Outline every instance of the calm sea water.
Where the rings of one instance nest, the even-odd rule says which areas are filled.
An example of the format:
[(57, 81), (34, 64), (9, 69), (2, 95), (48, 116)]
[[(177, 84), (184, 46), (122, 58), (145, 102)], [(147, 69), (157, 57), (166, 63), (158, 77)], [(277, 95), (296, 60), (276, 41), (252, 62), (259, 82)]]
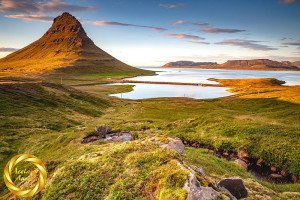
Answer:
[[(143, 99), (148, 98), (171, 97), (184, 97), (198, 99), (208, 99), (222, 97), (231, 95), (232, 94), (226, 91), (227, 88), (221, 87), (204, 87), (198, 86), (180, 85), (158, 84), (149, 84), (137, 83), (133, 84), (131, 83), (128, 85), (134, 85), (133, 91), (125, 93), (113, 94), (111, 96), (128, 99)], [(126, 83), (122, 83), (117, 85), (128, 84)], [(114, 85), (116, 84), (111, 84)]]
[[(208, 83), (217, 84), (216, 82), (207, 80), (207, 79), (212, 78), (235, 79), (233, 78), (274, 78), (285, 81), (287, 85), (300, 85), (300, 72), (278, 71), (264, 71), (242, 70), (229, 70), (207, 69), (196, 69), (174, 68), (168, 68), (140, 67), (144, 69), (150, 70), (158, 72), (156, 76), (141, 76), (127, 79), (130, 80), (142, 81), (161, 82), (171, 82), (194, 83)], [(160, 98), (158, 97), (185, 97), (197, 99), (207, 99), (223, 97), (231, 95), (231, 93), (227, 92), (227, 88), (221, 87), (207, 87), (183, 85), (157, 84), (129, 83), (121, 83), (124, 84), (134, 85), (133, 91), (125, 93), (113, 94), (110, 96), (115, 96), (120, 98), (131, 99)]]
[(131, 78), (129, 80), (149, 81), (168, 82), (173, 82), (196, 83), (217, 83), (206, 79), (213, 78), (227, 79), (246, 78), (275, 78), (279, 80), (286, 81), (286, 85), (300, 85), (300, 72), (286, 71), (265, 71), (243, 70), (232, 70), (210, 69), (196, 69), (174, 68), (169, 68), (147, 67), (140, 68), (158, 72), (157, 73), (157, 76), (142, 76)]

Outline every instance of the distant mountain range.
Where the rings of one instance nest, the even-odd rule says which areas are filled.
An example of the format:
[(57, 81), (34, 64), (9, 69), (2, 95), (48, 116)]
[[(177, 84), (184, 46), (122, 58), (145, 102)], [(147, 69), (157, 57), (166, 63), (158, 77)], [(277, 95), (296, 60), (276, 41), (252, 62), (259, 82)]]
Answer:
[(49, 73), (55, 71), (71, 73), (72, 72), (86, 73), (93, 72), (137, 72), (144, 71), (130, 66), (116, 59), (95, 45), (93, 41), (88, 37), (80, 22), (75, 17), (66, 12), (55, 18), (52, 25), (46, 33), (41, 38), (27, 46), (1, 59), (0, 60), (0, 74), (34, 74)]
[(170, 62), (164, 65), (163, 67), (171, 67), (194, 68), (215, 69), (224, 69), (245, 70), (272, 70), (276, 71), (276, 70), (280, 71), (289, 70), (297, 71), (300, 70), (300, 61), (294, 62), (285, 61), (281, 62), (271, 60), (267, 59), (255, 59), (251, 60), (229, 60), (226, 62), (222, 64), (218, 64), (215, 62), (200, 62), (186, 61), (182, 61)]

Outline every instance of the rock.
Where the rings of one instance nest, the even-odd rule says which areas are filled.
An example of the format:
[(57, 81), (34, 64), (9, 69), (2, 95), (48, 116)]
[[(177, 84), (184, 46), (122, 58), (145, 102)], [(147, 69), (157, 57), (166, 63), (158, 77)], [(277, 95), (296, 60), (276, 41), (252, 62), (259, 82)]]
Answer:
[(118, 132), (120, 133), (111, 134), (107, 134), (104, 140), (110, 140), (118, 142), (126, 141), (130, 141), (132, 138), (132, 136), (130, 132)]
[(274, 173), (269, 175), (270, 180), (276, 183), (280, 183), (285, 181), (284, 180), (283, 176), (279, 174)]
[(259, 166), (263, 165), (264, 163), (264, 161), (262, 159), (258, 159), (256, 164)]
[(246, 170), (248, 169), (248, 165), (244, 160), (240, 159), (236, 159), (235, 162), (235, 163), (241, 167)]
[(109, 127), (105, 126), (99, 126), (95, 128), (95, 130), (98, 136), (103, 138), (107, 135), (105, 134), (108, 134), (112, 132), (112, 129)]
[(93, 135), (89, 135), (85, 137), (84, 137), (82, 141), (80, 142), (84, 144), (96, 141), (97, 140), (99, 140), (99, 136)]
[(291, 180), (292, 178), (293, 183), (297, 183), (298, 178), (296, 177), (298, 176), (292, 175)]
[(184, 188), (187, 190), (188, 194), (186, 200), (210, 200), (217, 199), (219, 196), (219, 192), (210, 187), (205, 187), (201, 186), (199, 182), (195, 176), (191, 173), (189, 173), (189, 179), (185, 185)]
[(169, 142), (168, 144), (164, 144), (160, 145), (161, 147), (166, 148), (172, 149), (179, 153), (179, 154), (183, 155), (184, 153), (184, 149), (185, 147), (183, 143), (180, 139), (176, 139), (174, 138), (168, 137)]
[(195, 167), (192, 169), (194, 169), (196, 173), (202, 176), (205, 176), (205, 172), (204, 172), (203, 168), (199, 167)]
[(238, 158), (242, 160), (248, 160), (249, 156), (247, 152), (243, 150), (240, 150), (238, 153)]
[(272, 167), (269, 169), (273, 172), (276, 172), (277, 170), (277, 168), (276, 167)]
[(288, 176), (289, 172), (288, 174), (288, 171), (284, 170), (281, 170), (280, 174), (283, 176)]
[(232, 194), (235, 198), (239, 199), (246, 198), (248, 194), (248, 193), (243, 183), (242, 179), (238, 178), (226, 178), (224, 179), (223, 179), (217, 184), (218, 186), (219, 187), (226, 190)]

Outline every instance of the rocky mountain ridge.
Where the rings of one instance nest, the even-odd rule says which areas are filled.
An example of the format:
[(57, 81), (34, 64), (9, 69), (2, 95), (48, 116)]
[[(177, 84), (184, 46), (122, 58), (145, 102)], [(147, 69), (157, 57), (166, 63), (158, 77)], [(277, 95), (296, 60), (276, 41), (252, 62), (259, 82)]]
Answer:
[[(282, 71), (287, 70), (292, 70), (296, 71), (300, 70), (299, 66), (300, 66), (299, 60), (298, 62), (293, 62), (286, 61), (280, 62), (272, 60), (266, 59), (253, 59), (251, 60), (229, 60), (226, 62), (222, 64), (218, 64), (214, 62), (203, 62), (183, 61), (171, 62), (164, 65), (162, 66), (165, 67), (183, 67), (190, 68), (188, 67), (195, 68), (216, 69), (225, 69), (244, 70), (274, 70), (274, 71), (278, 70)], [(204, 64), (207, 63), (209, 64)]]

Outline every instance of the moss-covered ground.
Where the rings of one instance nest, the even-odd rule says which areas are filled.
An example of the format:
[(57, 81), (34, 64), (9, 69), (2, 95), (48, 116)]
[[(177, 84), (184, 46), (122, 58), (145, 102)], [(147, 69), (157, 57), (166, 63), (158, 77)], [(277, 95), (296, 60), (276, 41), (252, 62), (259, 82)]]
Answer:
[[(148, 138), (172, 136), (213, 146), (220, 149), (246, 149), (251, 156), (264, 159), (273, 166), (286, 169), (300, 176), (300, 115), (299, 86), (282, 86), (272, 79), (240, 80), (231, 80), (221, 83), (228, 86), (237, 94), (230, 97), (208, 100), (196, 100), (184, 98), (168, 98), (141, 100), (137, 101), (119, 99), (107, 96), (108, 93), (117, 93), (131, 90), (131, 86), (118, 86), (82, 85), (82, 81), (73, 81), (67, 82), (74, 86), (60, 85), (58, 77), (52, 83), (42, 82), (19, 83), (14, 81), (0, 84), (0, 136), (1, 176), (6, 162), (13, 155), (26, 152), (32, 153), (49, 164), (49, 181), (41, 199), (174, 199), (184, 199), (186, 194), (182, 187), (187, 177), (186, 173), (175, 164), (175, 160), (180, 160), (203, 168), (208, 175), (217, 180), (223, 177), (232, 176), (240, 176), (245, 180), (246, 186), (251, 190), (249, 199), (274, 198), (297, 199), (300, 188), (299, 184), (282, 184), (276, 185), (258, 180), (231, 162), (215, 157), (205, 150), (188, 148), (183, 159), (170, 150), (160, 148), (155, 144), (148, 142)], [(97, 142), (90, 144), (80, 144), (82, 137), (96, 126), (103, 124), (112, 127), (114, 131), (126, 130), (135, 134), (135, 141), (125, 143)], [(1, 180), (0, 189), (2, 194), (7, 192)], [(96, 76), (95, 81), (114, 77), (100, 77)], [(93, 77), (89, 78), (86, 82), (94, 82)]]

